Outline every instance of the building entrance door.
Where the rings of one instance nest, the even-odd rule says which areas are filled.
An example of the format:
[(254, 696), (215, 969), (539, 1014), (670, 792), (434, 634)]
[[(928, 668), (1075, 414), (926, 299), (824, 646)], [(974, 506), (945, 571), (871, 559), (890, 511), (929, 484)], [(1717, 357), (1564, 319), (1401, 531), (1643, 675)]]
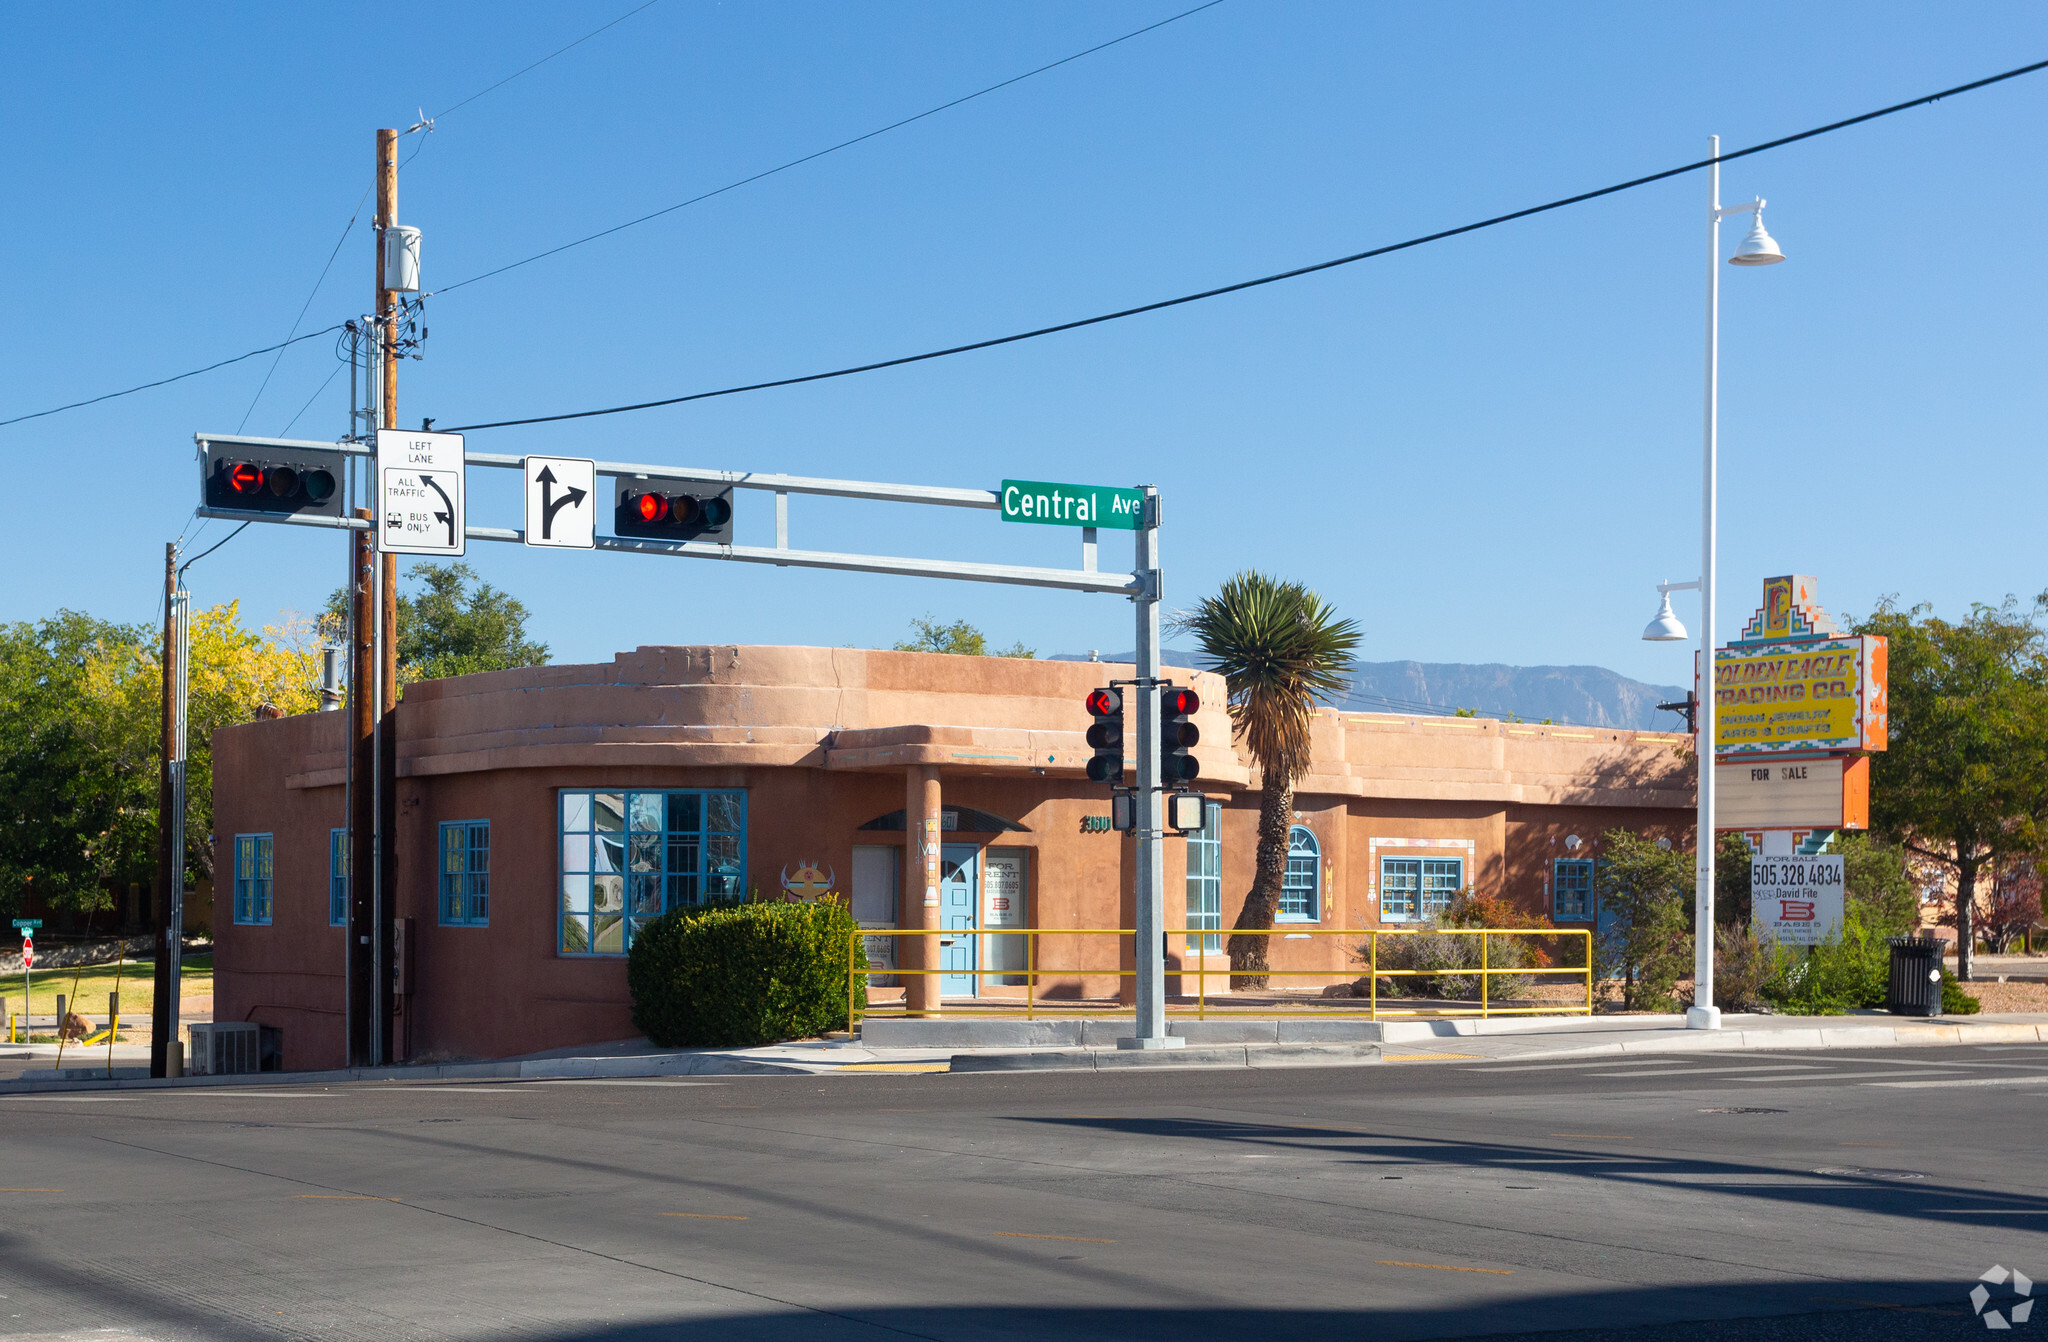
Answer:
[(971, 845), (945, 845), (942, 849), (940, 869), (940, 951), (941, 961), (940, 992), (942, 997), (969, 997), (977, 995), (977, 957), (976, 914), (979, 891), (979, 850)]

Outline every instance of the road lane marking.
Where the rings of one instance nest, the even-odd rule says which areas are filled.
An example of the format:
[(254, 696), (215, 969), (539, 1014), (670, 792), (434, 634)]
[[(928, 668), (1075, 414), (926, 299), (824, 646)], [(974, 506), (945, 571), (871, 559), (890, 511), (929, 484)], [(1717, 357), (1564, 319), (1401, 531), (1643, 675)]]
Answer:
[(1973, 1077), (1911, 1081), (1872, 1081), (1863, 1083), (1868, 1086), (1884, 1088), (1922, 1088), (1998, 1086), (2048, 1083), (2048, 1073), (2030, 1076), (1989, 1078)]
[(1636, 1060), (1610, 1055), (1570, 1062), (1492, 1065), (1488, 1064), (1466, 1070), (1492, 1072), (1512, 1072), (1542, 1070), (1557, 1070), (1620, 1065), (1624, 1063), (1630, 1063), (1639, 1068), (1671, 1066), (1687, 1060), (1671, 1058), (1647, 1058)]
[(712, 1219), (726, 1221), (742, 1221), (750, 1219), (744, 1215), (703, 1214), (699, 1213), (669, 1212), (659, 1214), (663, 1216), (688, 1219)]
[(1633, 1136), (1620, 1135), (1554, 1132), (1546, 1135), (1553, 1138), (1568, 1138), (1610, 1140), (1633, 1140)]
[(1427, 1054), (1389, 1055), (1383, 1057), (1384, 1062), (1433, 1062), (1459, 1060), (1470, 1060), (1478, 1056), (1448, 1053), (1431, 1053)]
[(1030, 1238), (1028, 1239), (1101, 1244), (1113, 1244), (1118, 1241), (1111, 1239), (1106, 1239), (1020, 1232), (991, 1232), (998, 1237)]
[[(1824, 1071), (1813, 1075), (1811, 1079), (1818, 1080), (1829, 1080), (1858, 1079), (1874, 1077), (1895, 1077), (1901, 1074), (1894, 1071), (1828, 1072)], [(1788, 1081), (1806, 1078), (1781, 1076), (1756, 1077), (1760, 1081)], [(1738, 1080), (1742, 1077), (1731, 1077)]]
[(1497, 1275), (1514, 1275), (1513, 1270), (1492, 1269), (1388, 1260), (1376, 1260), (1379, 1265), (1395, 1266), (1436, 1270)]
[(403, 1200), (393, 1197), (383, 1197), (371, 1195), (310, 1195), (300, 1194), (293, 1197), (303, 1200), (371, 1200), (397, 1203)]
[(0, 1188), (0, 1193), (58, 1193), (64, 1191), (60, 1188)]
[[(1813, 1064), (1788, 1064), (1775, 1066), (1757, 1067), (1753, 1066), (1688, 1068), (1658, 1072), (1650, 1075), (1657, 1079), (1670, 1076), (1695, 1075), (1731, 1075), (1730, 1079), (1737, 1079), (1741, 1076), (1771, 1073), (1806, 1072), (1825, 1071)], [(1634, 1071), (1586, 1073), (1590, 1077), (1631, 1077), (1640, 1075)]]
[(941, 1073), (949, 1071), (950, 1063), (857, 1063), (841, 1065), (831, 1070), (838, 1072), (896, 1073)]

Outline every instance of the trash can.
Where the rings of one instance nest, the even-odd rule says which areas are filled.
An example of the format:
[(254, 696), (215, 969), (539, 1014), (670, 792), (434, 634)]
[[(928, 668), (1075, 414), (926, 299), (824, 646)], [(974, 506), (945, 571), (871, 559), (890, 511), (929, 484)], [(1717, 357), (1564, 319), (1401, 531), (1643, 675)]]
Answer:
[(1886, 1005), (1889, 1012), (1896, 1015), (1929, 1017), (1941, 1015), (1942, 1003), (1942, 966), (1946, 939), (1927, 937), (1895, 937), (1887, 939), (1890, 949), (1890, 970)]

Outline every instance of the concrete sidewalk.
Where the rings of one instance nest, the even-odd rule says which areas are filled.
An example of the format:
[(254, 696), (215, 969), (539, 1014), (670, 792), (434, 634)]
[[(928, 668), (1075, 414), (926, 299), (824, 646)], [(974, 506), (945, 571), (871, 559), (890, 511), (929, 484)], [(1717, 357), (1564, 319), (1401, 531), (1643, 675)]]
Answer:
[[(752, 1049), (659, 1049), (642, 1038), (506, 1060), (154, 1080), (121, 1074), (128, 1059), (117, 1056), (115, 1078), (105, 1079), (103, 1054), (95, 1077), (28, 1073), (0, 1082), (0, 1095), (57, 1090), (305, 1086), (360, 1081), (454, 1083), (802, 1075), (1196, 1067), (1348, 1066), (1480, 1059), (1516, 1060), (1707, 1051), (1761, 1051), (2048, 1043), (2048, 1014), (1921, 1019), (1866, 1012), (1833, 1017), (1728, 1016), (1721, 1031), (1688, 1030), (1679, 1015), (1343, 1022), (1361, 1029), (1352, 1039), (1280, 1041), (1278, 1022), (1229, 1021), (1239, 1031), (1265, 1029), (1271, 1042), (1191, 1038), (1186, 1048), (1138, 1054), (1114, 1048), (1115, 1033), (1129, 1031), (1129, 1021), (1068, 1022), (1080, 1044), (1059, 1039), (1036, 1045), (937, 1042), (884, 1047), (860, 1038), (800, 1041)], [(1174, 1021), (1176, 1031), (1203, 1022)]]

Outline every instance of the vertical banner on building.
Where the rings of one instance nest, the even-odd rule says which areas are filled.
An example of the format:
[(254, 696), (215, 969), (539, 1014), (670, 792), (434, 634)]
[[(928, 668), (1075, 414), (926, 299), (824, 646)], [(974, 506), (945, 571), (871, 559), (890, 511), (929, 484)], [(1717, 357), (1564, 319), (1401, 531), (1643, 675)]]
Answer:
[(1752, 924), (1756, 937), (1782, 945), (1810, 946), (1830, 943), (1838, 937), (1844, 917), (1844, 859), (1839, 853), (1804, 857), (1753, 857), (1751, 863)]

